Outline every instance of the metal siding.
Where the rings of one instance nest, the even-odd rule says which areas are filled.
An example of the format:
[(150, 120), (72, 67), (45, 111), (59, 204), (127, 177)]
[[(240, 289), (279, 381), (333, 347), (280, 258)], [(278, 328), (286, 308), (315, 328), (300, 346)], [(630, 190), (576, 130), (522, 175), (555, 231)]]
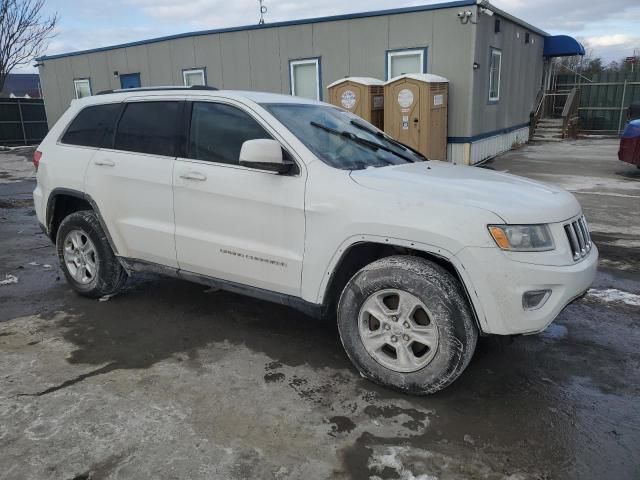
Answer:
[[(322, 83), (323, 99), (328, 99), (327, 89), (327, 85), (339, 79), (350, 75), (350, 68), (349, 64), (350, 58), (348, 44), (349, 46), (349, 26), (347, 21), (340, 21), (313, 25), (313, 56), (321, 57)], [(287, 76), (289, 72), (284, 72)]]
[(249, 52), (248, 31), (221, 34), (221, 45), (223, 69), (222, 67), (223, 78), (222, 87), (226, 89), (245, 90), (251, 88), (250, 81), (251, 71), (249, 61)]
[(260, 90), (277, 93), (281, 93), (282, 83), (279, 38), (277, 30), (273, 29), (266, 30), (254, 30), (249, 32), (249, 60), (251, 68), (251, 89), (256, 90)]
[[(541, 85), (543, 60), (542, 53), (544, 42), (543, 37), (504, 18), (500, 18), (501, 22), (501, 32), (494, 34), (494, 23), (496, 16), (481, 15), (476, 28), (477, 35), (476, 40), (475, 61), (481, 66), (474, 74), (473, 98), (472, 137), (488, 131), (497, 130), (528, 122), (536, 97)], [(500, 100), (495, 103), (488, 103), (490, 50), (492, 46), (502, 51), (502, 67), (500, 85)], [(528, 30), (534, 43), (525, 44), (525, 34)]]
[(208, 85), (222, 89), (223, 81), (222, 54), (220, 35), (207, 35), (194, 38), (195, 64), (207, 67), (206, 73)]
[[(148, 58), (147, 47), (145, 44), (140, 46), (130, 47), (126, 48), (127, 71), (119, 72), (120, 74), (127, 73), (140, 73), (141, 86), (148, 86), (150, 83), (149, 63)], [(120, 88), (120, 84), (118, 82), (118, 88)]]
[(182, 71), (185, 69), (189, 69), (202, 66), (196, 64), (195, 57), (194, 41), (193, 36), (189, 38), (182, 38), (169, 42), (170, 52), (171, 58), (170, 56), (172, 71), (172, 84), (175, 85), (180, 86), (184, 84)]
[(291, 93), (289, 69), (289, 60), (314, 57), (313, 44), (313, 25), (294, 25), (296, 26), (278, 28), (279, 44), (280, 48), (281, 76), (281, 93)]
[(471, 24), (463, 25), (457, 17), (457, 13), (461, 9), (447, 9), (432, 12), (433, 32), (433, 41), (428, 51), (428, 72), (444, 76), (449, 80), (448, 117), (448, 136), (469, 136), (471, 132), (471, 100), (474, 76), (473, 65), (473, 52), (474, 30)]
[(113, 89), (120, 88), (119, 78), (116, 78), (113, 74), (116, 70), (118, 73), (127, 71), (126, 49), (118, 49), (112, 51), (106, 52), (107, 56), (107, 62), (109, 74), (109, 80), (110, 88)]
[(108, 65), (107, 54), (106, 52), (100, 52), (94, 54), (88, 55), (92, 93), (97, 93), (112, 88), (111, 85), (110, 79), (113, 75), (113, 71), (109, 71)]
[(45, 104), (45, 110), (49, 127), (51, 128), (64, 111), (62, 104), (65, 98), (61, 94), (58, 82), (59, 80), (55, 71), (55, 66), (56, 60), (45, 63), (41, 64), (38, 68), (42, 91)]
[[(173, 79), (174, 75), (171, 60), (171, 50), (168, 42), (163, 42), (147, 45), (147, 51), (149, 66), (149, 86), (168, 86), (173, 84)], [(119, 88), (119, 81), (117, 88)]]
[[(384, 79), (385, 69), (385, 53), (389, 48), (389, 17), (387, 16), (353, 20), (348, 20), (349, 36), (349, 40), (350, 76), (369, 77)], [(332, 53), (327, 51), (327, 55)]]
[(418, 13), (402, 14), (389, 17), (389, 40), (388, 49), (400, 49), (412, 47), (423, 47), (431, 45), (434, 39), (433, 28), (433, 24), (434, 12), (420, 12)]

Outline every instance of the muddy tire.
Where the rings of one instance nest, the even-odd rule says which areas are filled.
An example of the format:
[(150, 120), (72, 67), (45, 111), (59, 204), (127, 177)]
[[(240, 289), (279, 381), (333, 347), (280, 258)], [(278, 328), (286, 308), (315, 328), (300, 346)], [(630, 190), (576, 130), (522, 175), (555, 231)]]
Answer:
[(471, 360), (477, 343), (478, 331), (462, 287), (450, 273), (435, 263), (414, 256), (393, 256), (373, 262), (355, 274), (342, 292), (338, 307), (338, 327), (342, 343), (348, 356), (363, 376), (379, 384), (408, 393), (424, 395), (434, 393), (446, 387), (459, 377)]
[(76, 292), (81, 295), (93, 298), (116, 294), (124, 285), (128, 276), (111, 249), (106, 235), (101, 226), (96, 214), (92, 211), (79, 211), (71, 214), (62, 220), (56, 236), (56, 248), (61, 267), (68, 282)]

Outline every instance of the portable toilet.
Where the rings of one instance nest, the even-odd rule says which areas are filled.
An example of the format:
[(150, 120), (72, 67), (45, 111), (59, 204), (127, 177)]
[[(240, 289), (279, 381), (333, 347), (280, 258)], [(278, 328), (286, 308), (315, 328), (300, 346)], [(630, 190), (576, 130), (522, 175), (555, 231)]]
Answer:
[(375, 78), (363, 77), (346, 77), (332, 83), (328, 86), (329, 102), (334, 105), (339, 106), (357, 115), (382, 130), (384, 126), (384, 82)]
[(417, 150), (428, 158), (436, 160), (446, 160), (447, 150), (447, 122), (448, 80), (441, 76), (430, 74), (404, 74), (385, 82), (384, 130), (388, 134), (399, 141)]

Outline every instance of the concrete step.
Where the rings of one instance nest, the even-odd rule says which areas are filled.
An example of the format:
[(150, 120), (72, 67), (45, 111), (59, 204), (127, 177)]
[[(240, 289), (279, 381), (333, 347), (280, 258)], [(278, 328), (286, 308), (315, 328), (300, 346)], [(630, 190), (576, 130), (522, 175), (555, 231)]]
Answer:
[(542, 125), (549, 126), (553, 125), (554, 126), (562, 126), (563, 124), (563, 119), (547, 118), (542, 118), (538, 120), (538, 125)]
[(533, 141), (546, 142), (562, 142), (563, 140), (564, 139), (557, 137), (553, 136), (548, 136), (534, 135), (532, 138)]
[(536, 132), (558, 133), (561, 134), (563, 129), (555, 126), (537, 126), (537, 127), (535, 131)]

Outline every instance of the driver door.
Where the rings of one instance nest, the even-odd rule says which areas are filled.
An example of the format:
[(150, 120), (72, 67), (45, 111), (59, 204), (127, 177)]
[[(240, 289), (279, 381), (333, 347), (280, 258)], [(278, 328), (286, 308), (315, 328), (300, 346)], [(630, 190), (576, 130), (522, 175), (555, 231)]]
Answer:
[(304, 206), (305, 170), (298, 168), (294, 174), (283, 175), (250, 168), (239, 165), (239, 154), (243, 141), (260, 138), (277, 138), (276, 134), (262, 123), (254, 112), (241, 105), (208, 100), (189, 103), (190, 128), (187, 137), (186, 157), (177, 157), (173, 173), (176, 247), (179, 269), (290, 295), (299, 295), (304, 249), (305, 223)]

